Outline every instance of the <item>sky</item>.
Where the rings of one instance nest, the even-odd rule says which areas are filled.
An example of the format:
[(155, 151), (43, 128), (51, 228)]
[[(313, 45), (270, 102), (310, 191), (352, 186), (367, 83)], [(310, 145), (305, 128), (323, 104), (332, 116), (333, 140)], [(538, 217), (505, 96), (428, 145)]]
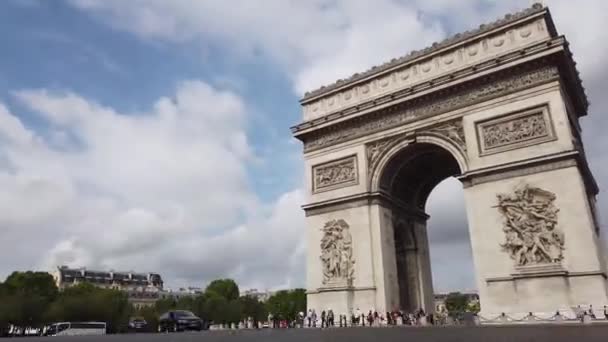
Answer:
[[(289, 127), (302, 121), (298, 100), (304, 92), (432, 44), (452, 34), (475, 27), (531, 5), (530, 1), (454, 0), (263, 0), (172, 0), (67, 0), (63, 1), (7, 0), (0, 4), (0, 280), (14, 270), (52, 270), (56, 265), (160, 273), (170, 287), (201, 286), (218, 277), (232, 277), (244, 288), (271, 289), (305, 287), (306, 228), (301, 206), (306, 200), (301, 143), (291, 137)], [(608, 32), (603, 26), (608, 1), (547, 1), (559, 31), (569, 40), (591, 103), (589, 116), (581, 120), (589, 162), (601, 189), (608, 181), (608, 139), (605, 140), (608, 80)], [(476, 288), (461, 184), (450, 178), (434, 189), (427, 206), (434, 285), (438, 292)], [(601, 191), (598, 205), (603, 229), (608, 200)]]

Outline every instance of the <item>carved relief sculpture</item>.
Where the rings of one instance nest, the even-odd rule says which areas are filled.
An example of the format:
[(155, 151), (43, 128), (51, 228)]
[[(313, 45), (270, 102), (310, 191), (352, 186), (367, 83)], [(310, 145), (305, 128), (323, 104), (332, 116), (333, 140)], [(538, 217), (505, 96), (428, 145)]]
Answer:
[(323, 233), (320, 246), (321, 248), (321, 254), (320, 258), (322, 262), (323, 280), (323, 284), (327, 285), (331, 283), (351, 282), (354, 274), (354, 265), (352, 239), (349, 229), (349, 225), (342, 219), (328, 221), (322, 229)]
[(457, 144), (463, 151), (466, 151), (466, 147), (465, 136), (461, 120), (455, 120), (432, 128), (428, 131), (441, 135)]
[(315, 192), (328, 189), (356, 184), (358, 179), (357, 176), (356, 156), (351, 156), (346, 158), (319, 165), (313, 166), (313, 189)]
[(507, 121), (493, 124), (483, 127), (483, 142), (486, 150), (506, 145), (528, 140), (547, 136), (549, 132), (546, 121), (542, 112), (538, 112), (533, 114)]
[(497, 195), (498, 201), (497, 208), (504, 218), (503, 230), (505, 234), (505, 243), (500, 246), (510, 254), (511, 258), (515, 261), (516, 266), (522, 266), (559, 263), (563, 258), (564, 242), (564, 235), (558, 226), (557, 214), (559, 210), (554, 206), (555, 194), (545, 190), (526, 185), (509, 195), (501, 194)]
[(402, 137), (402, 135), (395, 135), (368, 143), (366, 146), (366, 152), (367, 160), (368, 174), (371, 175), (373, 170), (383, 154), (388, 150), (391, 145)]

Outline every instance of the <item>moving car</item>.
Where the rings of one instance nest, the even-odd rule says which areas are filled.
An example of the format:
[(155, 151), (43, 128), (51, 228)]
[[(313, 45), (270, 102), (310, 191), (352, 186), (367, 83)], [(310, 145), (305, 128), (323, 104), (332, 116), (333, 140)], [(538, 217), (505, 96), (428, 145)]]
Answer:
[(145, 331), (146, 331), (147, 327), (147, 323), (145, 319), (141, 317), (131, 317), (129, 321), (128, 326), (128, 330), (132, 332)]
[(190, 330), (197, 330), (195, 331), (207, 330), (208, 328), (204, 321), (189, 311), (183, 310), (172, 310), (163, 314), (159, 317), (158, 332), (174, 332)]

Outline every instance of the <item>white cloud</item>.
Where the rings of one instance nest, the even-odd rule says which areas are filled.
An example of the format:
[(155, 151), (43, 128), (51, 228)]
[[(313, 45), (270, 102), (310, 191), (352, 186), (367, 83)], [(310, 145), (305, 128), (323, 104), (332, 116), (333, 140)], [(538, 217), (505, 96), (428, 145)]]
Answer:
[[(0, 205), (4, 209), (0, 225), (9, 227), (7, 234), (24, 237), (35, 235), (41, 249), (31, 251), (30, 260), (47, 250), (39, 265), (50, 267), (65, 263), (78, 266), (123, 268), (161, 272), (171, 279), (181, 279), (188, 283), (204, 281), (214, 276), (236, 275), (245, 283), (260, 282), (259, 274), (239, 271), (249, 262), (254, 270), (270, 266), (277, 271), (269, 282), (285, 282), (285, 276), (302, 279), (300, 275), (290, 272), (289, 263), (275, 261), (302, 252), (298, 247), (304, 221), (299, 206), (303, 198), (299, 191), (285, 193), (276, 203), (262, 204), (248, 186), (247, 167), (255, 157), (249, 147), (246, 134), (247, 119), (242, 100), (234, 94), (214, 88), (201, 81), (187, 81), (179, 85), (174, 96), (159, 99), (148, 113), (121, 113), (70, 92), (55, 93), (44, 90), (22, 90), (14, 93), (16, 100), (40, 116), (52, 131), (63, 132), (77, 148), (65, 149), (54, 145), (55, 135), (46, 136), (46, 127), (27, 127), (4, 106), (0, 106), (0, 161), (0, 184), (3, 188)], [(12, 248), (3, 248), (0, 253), (3, 259), (10, 255)], [(277, 239), (270, 246), (269, 236)]]
[(262, 3), (243, 0), (224, 2), (178, 0), (174, 1), (150, 0), (143, 1), (73, 0), (75, 6), (96, 14), (116, 28), (129, 31), (145, 39), (179, 43), (195, 43), (205, 50), (216, 44), (226, 48), (227, 54), (244, 60), (260, 54), (269, 57), (279, 64), (293, 81), (295, 90), (300, 93), (363, 70), (370, 66), (404, 54), (413, 48), (421, 48), (440, 38), (444, 33), (439, 23), (425, 23), (414, 6), (391, 0), (383, 0), (371, 2), (364, 0), (332, 0), (296, 1), (269, 0)]

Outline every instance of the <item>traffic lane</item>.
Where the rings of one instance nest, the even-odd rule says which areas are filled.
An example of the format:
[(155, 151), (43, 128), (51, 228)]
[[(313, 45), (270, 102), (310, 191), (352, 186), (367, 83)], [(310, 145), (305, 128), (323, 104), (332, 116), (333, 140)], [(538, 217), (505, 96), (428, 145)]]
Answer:
[(380, 328), (347, 328), (317, 329), (271, 329), (253, 330), (193, 332), (150, 334), (135, 334), (92, 336), (50, 337), (27, 339), (34, 341), (58, 341), (117, 342), (138, 342), (151, 341), (184, 342), (199, 341), (222, 342), (272, 342), (276, 341), (295, 342), (306, 342), (310, 341), (319, 342), (358, 342), (369, 341), (398, 342), (409, 341), (424, 342), (428, 341), (505, 342), (531, 342), (544, 341), (557, 342), (608, 341), (608, 325), (598, 324), (594, 325), (545, 325), (523, 326), (467, 327), (402, 327)]

